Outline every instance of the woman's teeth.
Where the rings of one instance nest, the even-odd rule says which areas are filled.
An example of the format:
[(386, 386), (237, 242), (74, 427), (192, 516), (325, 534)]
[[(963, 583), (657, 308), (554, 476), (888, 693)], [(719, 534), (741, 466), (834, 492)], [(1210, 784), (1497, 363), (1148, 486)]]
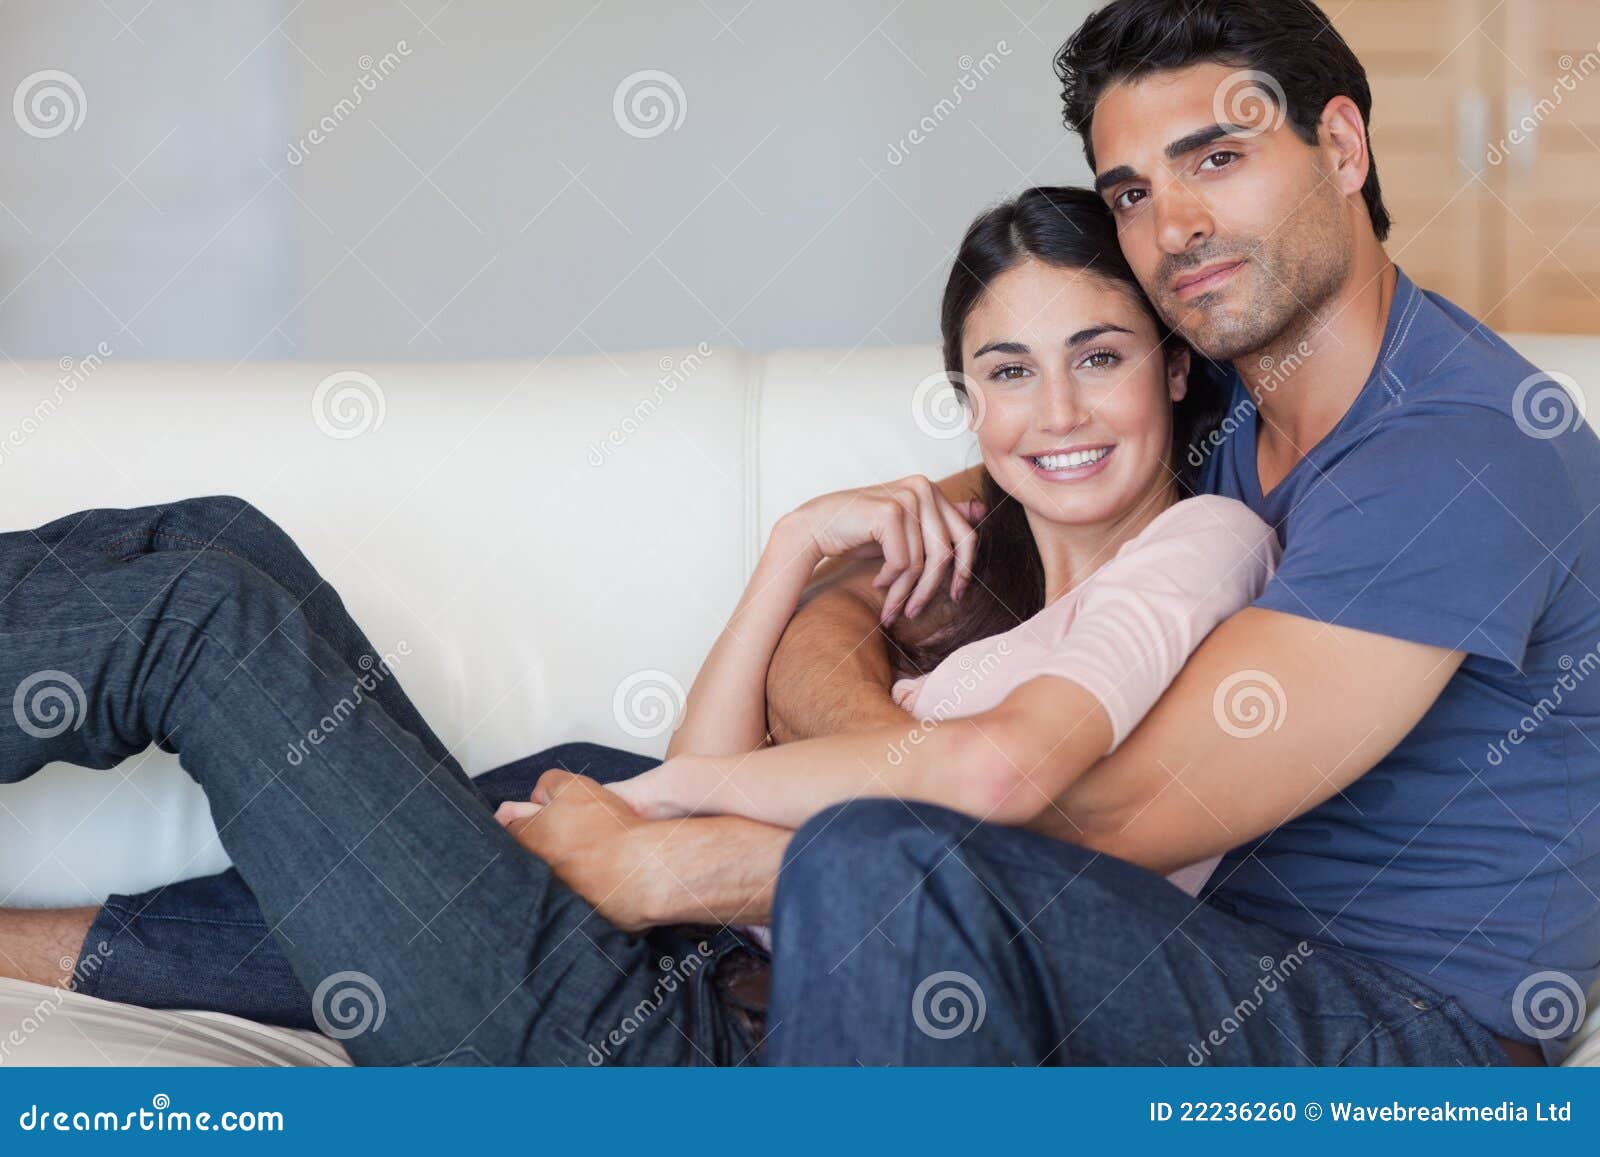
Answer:
[(1033, 461), (1042, 469), (1050, 471), (1083, 467), (1099, 461), (1111, 452), (1110, 446), (1090, 450), (1076, 451), (1069, 453), (1034, 457)]

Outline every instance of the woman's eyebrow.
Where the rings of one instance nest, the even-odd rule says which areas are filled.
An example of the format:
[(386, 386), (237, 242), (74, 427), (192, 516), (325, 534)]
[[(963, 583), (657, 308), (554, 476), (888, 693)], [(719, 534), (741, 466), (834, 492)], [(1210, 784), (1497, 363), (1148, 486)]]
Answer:
[(1132, 334), (1133, 331), (1123, 326), (1111, 323), (1103, 323), (1076, 332), (1069, 337), (1066, 344), (1070, 347), (1080, 345), (1104, 334), (1113, 332), (1117, 333)]
[(976, 359), (990, 353), (996, 352), (1014, 355), (1025, 355), (1031, 352), (1026, 344), (1013, 341), (999, 341), (985, 344), (973, 353), (972, 358)]

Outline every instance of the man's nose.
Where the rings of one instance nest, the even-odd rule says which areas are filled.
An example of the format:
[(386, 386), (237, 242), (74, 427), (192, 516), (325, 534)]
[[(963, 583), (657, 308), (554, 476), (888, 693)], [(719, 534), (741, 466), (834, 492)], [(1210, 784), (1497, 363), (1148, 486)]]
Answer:
[(1174, 182), (1153, 197), (1156, 216), (1158, 241), (1163, 251), (1170, 254), (1186, 253), (1212, 236), (1214, 229), (1214, 222), (1206, 206), (1179, 182)]

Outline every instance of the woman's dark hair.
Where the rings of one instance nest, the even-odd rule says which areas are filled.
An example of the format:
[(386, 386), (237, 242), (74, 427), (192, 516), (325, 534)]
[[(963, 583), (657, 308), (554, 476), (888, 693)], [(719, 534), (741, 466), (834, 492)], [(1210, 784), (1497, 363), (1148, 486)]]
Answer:
[[(1304, 143), (1316, 145), (1321, 114), (1330, 100), (1342, 95), (1354, 101), (1370, 131), (1372, 99), (1366, 71), (1349, 46), (1313, 0), (1115, 0), (1091, 15), (1060, 49), (1053, 64), (1061, 81), (1065, 125), (1080, 135), (1091, 170), (1096, 168), (1090, 136), (1096, 104), (1110, 85), (1202, 63), (1217, 63), (1265, 74), (1274, 82), (1260, 87), (1270, 100), (1283, 96), (1287, 119)], [(1383, 203), (1375, 160), (1362, 191), (1378, 241), (1387, 239), (1392, 219)]]
[[(969, 405), (963, 379), (962, 339), (966, 319), (990, 285), (1003, 273), (1030, 259), (1092, 274), (1138, 303), (1151, 316), (1167, 358), (1187, 348), (1152, 308), (1121, 251), (1112, 213), (1095, 192), (1081, 188), (1035, 187), (983, 214), (968, 228), (955, 259), (942, 301), (941, 328), (945, 369), (955, 389)], [(931, 638), (916, 644), (893, 640), (901, 670), (926, 673), (963, 644), (1007, 631), (1043, 609), (1045, 598), (1043, 564), (1023, 507), (983, 470), (982, 499), (988, 509), (978, 524), (972, 582), (953, 618)], [(1206, 443), (1222, 421), (1227, 399), (1219, 369), (1203, 359), (1192, 357), (1186, 398), (1174, 405), (1171, 465), (1181, 494), (1194, 494), (1198, 472), (1194, 462), (1203, 462)]]

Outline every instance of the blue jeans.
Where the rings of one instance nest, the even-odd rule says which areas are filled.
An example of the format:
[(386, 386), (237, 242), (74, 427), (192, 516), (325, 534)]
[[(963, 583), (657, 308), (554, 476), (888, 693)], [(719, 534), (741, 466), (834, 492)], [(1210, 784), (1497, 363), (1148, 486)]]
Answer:
[[(680, 927), (633, 937), (609, 925), (494, 823), (490, 802), (525, 794), (539, 771), (557, 764), (604, 779), (636, 774), (657, 761), (589, 745), (567, 745), (469, 781), (391, 677), (361, 684), (377, 653), (286, 534), (245, 502), (216, 497), (130, 511), (94, 510), (0, 539), (0, 699), (29, 684), (14, 720), (0, 727), (0, 781), (18, 781), (52, 760), (108, 768), (154, 741), (175, 752), (206, 793), (233, 871), (108, 901), (85, 940), (84, 992), (159, 1007), (201, 1007), (333, 1031), (359, 1063), (726, 1064), (750, 1060), (760, 1038), (729, 1001), (721, 977), (753, 956), (736, 932)], [(1197, 903), (1151, 872), (1044, 837), (990, 825), (932, 806), (868, 799), (826, 811), (799, 830), (785, 858), (774, 914), (776, 947), (764, 1060), (777, 1063), (1305, 1063), (1500, 1064), (1506, 1057), (1488, 1032), (1419, 980), (1397, 969)], [(32, 710), (38, 690), (54, 684), (70, 692), (53, 703)], [(324, 718), (356, 698), (330, 731)]]
[[(251, 1014), (295, 985), (320, 997), (325, 1024), (338, 1031), (351, 1055), (362, 1064), (515, 1063), (585, 1065), (600, 1060), (640, 1064), (738, 1063), (756, 1043), (722, 1002), (707, 997), (711, 964), (737, 949), (737, 936), (675, 930), (635, 938), (608, 924), (496, 824), (487, 801), (410, 704), (393, 675), (375, 678), (379, 655), (287, 534), (237, 498), (207, 498), (133, 510), (93, 510), (0, 538), (0, 687), (18, 708), (0, 723), (0, 782), (21, 780), (52, 760), (107, 769), (155, 743), (174, 753), (202, 788), (237, 875), (175, 887), (146, 910), (170, 917), (159, 935), (110, 906), (84, 946), (97, 968), (85, 987), (160, 1004), (201, 1004)], [(141, 928), (151, 934), (152, 953), (140, 957)], [(190, 936), (187, 946), (170, 955), (180, 928)]]

